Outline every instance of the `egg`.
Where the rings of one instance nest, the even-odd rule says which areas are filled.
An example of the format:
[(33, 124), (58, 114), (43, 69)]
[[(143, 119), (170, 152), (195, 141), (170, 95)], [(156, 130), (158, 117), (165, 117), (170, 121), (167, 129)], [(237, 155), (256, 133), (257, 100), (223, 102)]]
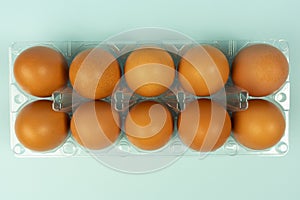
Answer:
[(120, 132), (120, 121), (118, 113), (113, 109), (109, 103), (102, 101), (91, 101), (82, 104), (77, 108), (72, 117), (71, 122), (71, 133), (73, 138), (82, 146), (92, 150), (99, 150), (108, 147), (114, 143), (118, 139)]
[(151, 97), (160, 95), (167, 91), (172, 84), (174, 80), (175, 76), (175, 69), (174, 62), (170, 54), (166, 51), (162, 49), (153, 47), (146, 47), (144, 48), (140, 48), (132, 52), (128, 57), (125, 64), (125, 78), (128, 85), (134, 92), (142, 96)]
[(248, 109), (244, 111), (236, 112), (232, 115), (233, 127), (233, 134), (235, 139), (242, 145), (251, 149), (257, 150), (261, 150), (269, 148), (277, 144), (280, 140), (284, 134), (286, 125), (284, 117), (280, 110), (277, 106), (272, 103), (268, 101), (259, 99), (249, 100), (248, 105)]
[(179, 66), (179, 80), (183, 88), (187, 91), (197, 96), (206, 96), (211, 95), (223, 88), (228, 79), (230, 70), (228, 61), (225, 55), (218, 49), (212, 46), (208, 45), (199, 45), (187, 50), (180, 61)]
[(229, 115), (227, 111), (221, 106), (217, 103), (208, 99), (199, 99), (201, 100), (194, 101), (190, 103), (186, 106), (185, 110), (180, 113), (178, 120), (178, 131), (179, 137), (185, 145), (196, 151), (205, 152), (213, 151), (221, 147), (226, 141), (230, 135), (231, 131), (231, 120)]
[(86, 98), (93, 99), (101, 99), (110, 96), (119, 80), (121, 75), (119, 64), (115, 57), (110, 53), (100, 48), (93, 48), (95, 49), (90, 49), (80, 52), (73, 60), (70, 66), (69, 75), (70, 81), (73, 87), (77, 93)]
[(51, 150), (57, 147), (63, 143), (68, 136), (69, 124), (69, 118), (67, 114), (62, 112), (55, 112), (52, 108), (52, 102), (47, 100), (40, 100), (31, 103), (27, 105), (21, 110), (17, 116), (15, 123), (15, 132), (18, 139), (26, 148), (36, 151), (46, 151)]
[(235, 84), (240, 87), (248, 91), (251, 96), (266, 96), (271, 94), (278, 90), (284, 83), (288, 77), (289, 69), (288, 61), (282, 52), (278, 49), (270, 45), (266, 44), (255, 44), (246, 47), (241, 50), (236, 56), (233, 62), (232, 69), (232, 79)]
[(63, 55), (59, 52), (51, 48), (43, 46), (36, 46), (27, 49), (22, 52), (16, 59), (14, 63), (14, 76), (17, 82), (22, 89), (28, 93), (35, 96), (42, 97), (49, 97), (54, 91), (59, 89), (67, 84), (68, 78), (68, 66), (66, 61)]
[(156, 150), (165, 146), (167, 142), (171, 139), (173, 132), (173, 121), (172, 116), (169, 110), (163, 105), (157, 102), (151, 101), (144, 101), (146, 102), (139, 103), (133, 106), (130, 110), (126, 118), (125, 123), (125, 132), (128, 140), (134, 145), (139, 148), (143, 150)]

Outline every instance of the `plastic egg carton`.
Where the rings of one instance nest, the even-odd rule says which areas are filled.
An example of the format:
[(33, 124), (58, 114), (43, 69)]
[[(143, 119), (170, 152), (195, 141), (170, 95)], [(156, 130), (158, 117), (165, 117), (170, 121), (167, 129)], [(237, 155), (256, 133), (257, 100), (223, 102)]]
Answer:
[[(99, 42), (70, 41), (66, 42), (17, 42), (12, 44), (9, 50), (10, 84), (10, 126), (11, 148), (17, 157), (58, 157), (81, 156), (91, 156), (91, 154), (99, 156), (103, 155), (120, 156), (150, 155), (167, 156), (198, 156), (203, 154), (188, 148), (182, 143), (177, 135), (177, 113), (190, 101), (201, 98), (186, 94), (175, 82), (172, 86), (175, 93), (168, 92), (157, 97), (148, 98), (135, 95), (128, 97), (128, 87), (118, 87), (111, 97), (105, 98), (104, 101), (111, 102), (120, 114), (122, 122), (125, 120), (127, 105), (131, 106), (138, 102), (145, 100), (155, 100), (164, 103), (173, 111), (174, 121), (174, 134), (169, 143), (160, 149), (151, 152), (138, 149), (130, 143), (122, 133), (117, 141), (111, 146), (105, 149), (94, 152), (82, 148), (70, 135), (62, 145), (53, 150), (46, 152), (36, 152), (25, 148), (18, 140), (15, 133), (14, 126), (16, 118), (20, 110), (26, 105), (37, 100), (45, 99), (53, 101), (53, 108), (59, 112), (68, 111), (69, 113), (76, 104), (71, 102), (72, 96), (72, 91), (68, 89), (63, 89), (53, 93), (52, 97), (44, 98), (39, 98), (28, 94), (19, 87), (15, 80), (13, 73), (14, 62), (17, 56), (24, 50), (33, 46), (47, 46), (55, 49), (61, 52), (65, 57), (69, 64), (78, 53), (86, 49), (99, 46)], [(240, 155), (284, 156), (288, 151), (289, 147), (289, 126), (290, 86), (289, 77), (284, 85), (275, 93), (265, 97), (261, 97), (258, 99), (265, 99), (277, 105), (284, 115), (286, 122), (286, 129), (284, 135), (278, 144), (271, 148), (264, 150), (252, 150), (238, 144), (231, 135), (225, 144), (217, 150), (213, 152), (209, 152), (208, 155), (227, 155), (231, 156)], [(243, 40), (226, 40), (222, 41), (196, 41), (200, 44), (209, 44), (218, 48), (227, 56), (230, 66), (236, 54), (244, 47), (250, 43), (265, 43), (270, 44), (280, 49), (289, 62), (289, 50), (288, 43), (284, 40), (253, 41)], [(224, 105), (231, 115), (231, 112), (242, 110), (247, 108), (247, 100), (255, 98), (248, 95), (247, 92), (234, 87), (230, 77), (225, 88), (227, 101)], [(136, 47), (144, 43), (135, 42), (137, 43), (107, 43), (105, 44), (118, 59), (121, 67), (122, 74), (125, 73), (123, 69), (127, 54), (122, 54), (128, 49)], [(178, 41), (162, 42), (157, 45), (166, 48), (171, 48), (171, 52), (179, 52), (187, 45)], [(176, 67), (180, 58), (172, 54)], [(225, 95), (220, 93), (212, 96), (212, 99), (218, 101), (218, 96)], [(222, 98), (219, 103), (222, 103)]]

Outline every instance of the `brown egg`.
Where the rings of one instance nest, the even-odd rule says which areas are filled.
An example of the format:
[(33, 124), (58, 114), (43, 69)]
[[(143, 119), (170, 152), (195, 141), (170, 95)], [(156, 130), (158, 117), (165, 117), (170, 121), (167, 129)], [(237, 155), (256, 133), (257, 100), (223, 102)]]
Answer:
[(71, 132), (74, 139), (82, 146), (92, 150), (97, 150), (105, 148), (113, 144), (118, 138), (120, 133), (119, 122), (119, 116), (117, 112), (113, 109), (109, 103), (102, 101), (92, 101), (83, 104), (78, 107), (72, 117), (71, 122)]
[(17, 82), (23, 90), (32, 95), (40, 97), (46, 97), (50, 96), (55, 91), (66, 85), (68, 78), (68, 66), (66, 61), (63, 55), (59, 52), (55, 50), (48, 47), (40, 46), (35, 46), (37, 47), (32, 47), (25, 50), (19, 55), (15, 61), (14, 66), (14, 76)]
[(111, 95), (115, 86), (118, 82), (120, 78), (121, 74), (119, 64), (114, 56), (108, 52), (100, 48), (95, 48), (86, 50), (78, 54), (74, 59), (71, 64), (69, 73), (70, 81), (73, 87), (81, 96), (92, 99), (99, 99), (104, 98)]
[(281, 87), (288, 77), (289, 69), (288, 63), (286, 58), (281, 51), (274, 47), (270, 45), (266, 44), (257, 44), (248, 46), (241, 50), (237, 55), (234, 60), (232, 67), (232, 79), (235, 84), (240, 87), (248, 91), (251, 96), (266, 96), (273, 93)]
[(16, 119), (15, 124), (15, 132), (18, 139), (26, 148), (36, 151), (46, 151), (51, 150), (57, 147), (62, 144), (68, 135), (69, 125), (69, 116), (65, 113), (59, 112), (55, 112), (52, 108), (52, 102), (45, 100), (39, 100), (41, 101), (36, 101), (25, 106), (19, 113)]
[(250, 100), (248, 103), (248, 108), (246, 111), (242, 111), (234, 113), (232, 118), (233, 122), (233, 131), (235, 139), (241, 144), (251, 149), (257, 150), (261, 150), (269, 148), (273, 146), (279, 142), (283, 135), (285, 130), (285, 122), (284, 117), (279, 108), (270, 102), (263, 100)]
[(146, 150), (154, 150), (158, 149), (162, 147), (171, 139), (173, 131), (173, 121), (172, 116), (169, 110), (163, 105), (157, 102), (150, 101), (146, 101), (133, 106), (126, 118), (125, 125), (125, 129), (126, 135), (129, 141), (134, 145), (141, 149)]
[(180, 138), (184, 144), (193, 149), (197, 151), (204, 152), (214, 151), (223, 145), (226, 141), (230, 135), (231, 131), (231, 122), (230, 117), (228, 113), (223, 107), (216, 103), (208, 99), (202, 99), (197, 101), (192, 102), (186, 106), (186, 109), (179, 115), (178, 124), (178, 133)]
[(197, 46), (190, 49), (183, 55), (181, 60), (179, 64), (179, 80), (185, 90), (189, 92), (198, 96), (207, 96), (215, 93), (220, 90), (224, 86), (228, 79), (229, 75), (229, 64), (225, 55), (218, 49), (212, 46), (206, 45)]
[(125, 78), (130, 88), (136, 93), (143, 96), (149, 97), (156, 96), (160, 95), (168, 90), (174, 80), (175, 74), (175, 68), (173, 60), (171, 56), (168, 52), (164, 50), (159, 48), (154, 48), (148, 47), (135, 50), (129, 55), (126, 61), (125, 68)]

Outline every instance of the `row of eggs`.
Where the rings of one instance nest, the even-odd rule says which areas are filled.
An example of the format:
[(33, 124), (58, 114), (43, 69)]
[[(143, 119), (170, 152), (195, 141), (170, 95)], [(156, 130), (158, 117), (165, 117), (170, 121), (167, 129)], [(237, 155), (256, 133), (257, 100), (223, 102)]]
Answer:
[[(135, 146), (143, 150), (156, 150), (165, 146), (174, 134), (174, 119), (168, 107), (160, 103), (153, 101), (146, 101), (136, 104), (131, 108), (124, 121), (120, 119), (119, 113), (114, 110), (109, 103), (102, 101), (90, 101), (82, 104), (76, 109), (70, 121), (68, 114), (52, 110), (52, 105), (51, 101), (45, 100), (38, 100), (27, 105), (19, 112), (15, 124), (15, 128), (16, 136), (23, 145), (29, 149), (36, 151), (48, 151), (57, 147), (65, 141), (68, 136), (69, 128), (73, 138), (78, 143), (85, 148), (93, 150), (99, 150), (107, 147), (113, 144), (119, 137), (122, 129), (128, 140)], [(184, 144), (194, 150), (203, 152), (214, 151), (223, 145), (233, 130), (233, 136), (239, 143), (248, 148), (256, 150), (261, 150), (269, 148), (278, 143), (283, 135), (285, 130), (285, 122), (284, 117), (278, 107), (268, 101), (259, 99), (249, 101), (249, 108), (245, 111), (233, 113), (231, 118), (227, 111), (220, 105), (208, 99), (201, 99), (196, 101), (189, 103), (184, 111), (179, 114), (177, 123), (175, 126), (179, 137)]]
[[(121, 75), (119, 64), (113, 55), (100, 48), (80, 52), (73, 60), (69, 68), (62, 54), (50, 48), (41, 46), (30, 48), (22, 52), (17, 58), (14, 65), (14, 76), (19, 85), (27, 92), (35, 96), (42, 97), (50, 96), (54, 91), (64, 86), (68, 81), (68, 69), (70, 82), (77, 93), (84, 97), (94, 100), (80, 105), (74, 113), (70, 122), (67, 114), (56, 112), (52, 110), (50, 101), (42, 100), (34, 102), (24, 107), (19, 113), (15, 123), (15, 129), (18, 139), (25, 147), (37, 151), (48, 151), (60, 145), (66, 138), (70, 127), (73, 138), (81, 145), (89, 149), (102, 149), (115, 142), (120, 133), (120, 120), (117, 112), (112, 109), (110, 104), (96, 100), (110, 96)], [(257, 150), (269, 148), (276, 144), (281, 138), (285, 130), (285, 122), (284, 117), (279, 108), (270, 102), (263, 100), (250, 100), (248, 110), (232, 114), (232, 119), (224, 108), (211, 100), (207, 99), (201, 99), (189, 104), (184, 111), (179, 114), (177, 126), (180, 139), (189, 147), (198, 151), (213, 151), (222, 146), (229, 136), (232, 130), (236, 140), (246, 147)], [(288, 74), (288, 63), (284, 55), (273, 46), (265, 44), (256, 44), (244, 48), (236, 56), (233, 63), (231, 76), (234, 83), (250, 92), (250, 96), (265, 96), (271, 94), (280, 88), (287, 78)], [(230, 71), (228, 62), (224, 54), (216, 48), (208, 45), (192, 47), (183, 55), (178, 67), (179, 80), (185, 90), (198, 96), (208, 96), (220, 90), (227, 81)], [(128, 86), (138, 94), (145, 97), (157, 96), (165, 92), (174, 81), (175, 73), (174, 61), (168, 52), (159, 48), (148, 47), (135, 50), (127, 57), (125, 65), (125, 78)], [(174, 121), (168, 107), (153, 101), (146, 101), (135, 105), (131, 108), (124, 123), (124, 131), (129, 141), (140, 149), (147, 150), (154, 150), (163, 147), (172, 137), (174, 130)]]
[[(101, 99), (111, 95), (114, 89), (121, 77), (121, 72), (119, 64), (116, 58), (110, 53), (100, 48), (90, 49), (80, 52), (73, 60), (69, 68), (65, 59), (61, 53), (47, 47), (38, 46), (27, 49), (18, 56), (14, 64), (14, 76), (20, 87), (30, 94), (40, 97), (45, 97), (50, 96), (56, 90), (67, 84), (68, 76), (73, 87), (81, 96), (92, 99)], [(288, 77), (289, 69), (287, 60), (280, 50), (270, 45), (264, 44), (257, 44), (246, 47), (239, 52), (233, 61), (231, 75), (234, 84), (248, 91), (251, 96), (266, 96), (273, 93), (281, 87)], [(222, 88), (229, 78), (230, 69), (228, 61), (225, 55), (218, 49), (209, 45), (200, 45), (189, 49), (183, 54), (178, 66), (178, 79), (185, 90), (197, 96), (208, 96), (213, 94)], [(131, 53), (126, 60), (124, 69), (125, 73), (124, 76), (129, 87), (136, 93), (142, 96), (150, 97), (157, 96), (165, 92), (171, 86), (174, 81), (175, 75), (175, 67), (173, 59), (169, 53), (163, 49), (151, 47), (147, 47), (137, 49)]]

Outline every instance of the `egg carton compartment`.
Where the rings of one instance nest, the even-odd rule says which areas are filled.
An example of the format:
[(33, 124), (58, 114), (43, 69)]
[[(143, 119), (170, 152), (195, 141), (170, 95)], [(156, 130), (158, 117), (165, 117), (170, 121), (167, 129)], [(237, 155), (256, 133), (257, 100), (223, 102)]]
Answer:
[[(199, 97), (188, 94), (175, 82), (172, 86), (173, 92), (169, 91), (157, 97), (143, 97), (136, 94), (131, 95), (127, 85), (123, 84), (115, 90), (112, 96), (102, 100), (112, 103), (115, 109), (121, 113), (121, 118), (123, 122), (126, 114), (125, 110), (139, 102), (146, 100), (154, 100), (166, 104), (172, 112), (174, 119), (174, 133), (171, 140), (163, 147), (154, 151), (145, 151), (138, 148), (131, 144), (126, 138), (123, 132), (116, 142), (111, 146), (102, 150), (96, 151), (91, 151), (83, 148), (69, 135), (65, 142), (58, 147), (50, 151), (44, 152), (38, 152), (27, 149), (17, 139), (14, 128), (15, 121), (19, 112), (23, 107), (32, 102), (43, 99), (52, 100), (54, 110), (61, 112), (71, 112), (73, 108), (79, 105), (85, 98), (74, 99), (72, 88), (68, 87), (53, 93), (52, 97), (41, 98), (30, 95), (21, 89), (16, 82), (13, 73), (14, 62), (18, 55), (24, 50), (33, 46), (47, 46), (57, 50), (63, 54), (69, 64), (78, 53), (84, 50), (99, 46), (99, 42), (70, 41), (66, 42), (19, 42), (13, 43), (9, 50), (10, 68), (10, 125), (11, 147), (17, 157), (64, 157), (73, 156), (84, 157), (93, 155), (100, 156), (140, 156), (138, 155), (150, 156), (154, 155), (161, 156), (197, 156), (205, 154), (189, 149), (182, 143), (177, 134), (177, 129), (175, 125), (177, 120), (177, 113), (184, 109), (185, 105), (194, 100), (209, 97)], [(235, 87), (232, 82), (231, 77), (229, 77), (225, 89), (210, 97), (212, 99), (226, 107), (230, 114), (236, 111), (247, 109), (247, 101), (251, 99), (264, 99), (273, 103), (278, 106), (284, 115), (286, 122), (286, 127), (284, 135), (281, 139), (274, 147), (264, 150), (252, 150), (245, 147), (236, 142), (234, 138), (230, 136), (223, 146), (213, 152), (207, 153), (210, 155), (246, 155), (281, 156), (287, 154), (289, 147), (289, 120), (290, 98), (290, 88), (289, 77), (281, 88), (273, 94), (263, 97), (253, 97), (248, 95), (247, 91), (241, 90)], [(198, 40), (198, 44), (209, 44), (216, 47), (224, 53), (231, 65), (234, 58), (239, 51), (241, 49), (249, 44), (260, 43), (270, 44), (280, 49), (289, 62), (289, 52), (288, 43), (284, 40), (253, 41), (247, 40), (205, 41)], [(117, 58), (120, 64), (122, 75), (124, 74), (124, 64), (129, 53), (135, 48), (144, 45), (144, 42), (128, 43), (106, 43), (100, 46), (105, 47)], [(179, 41), (162, 41), (154, 44), (170, 51), (176, 67), (178, 66), (179, 58), (175, 53), (178, 53), (188, 45)], [(225, 91), (226, 99), (223, 98)]]

